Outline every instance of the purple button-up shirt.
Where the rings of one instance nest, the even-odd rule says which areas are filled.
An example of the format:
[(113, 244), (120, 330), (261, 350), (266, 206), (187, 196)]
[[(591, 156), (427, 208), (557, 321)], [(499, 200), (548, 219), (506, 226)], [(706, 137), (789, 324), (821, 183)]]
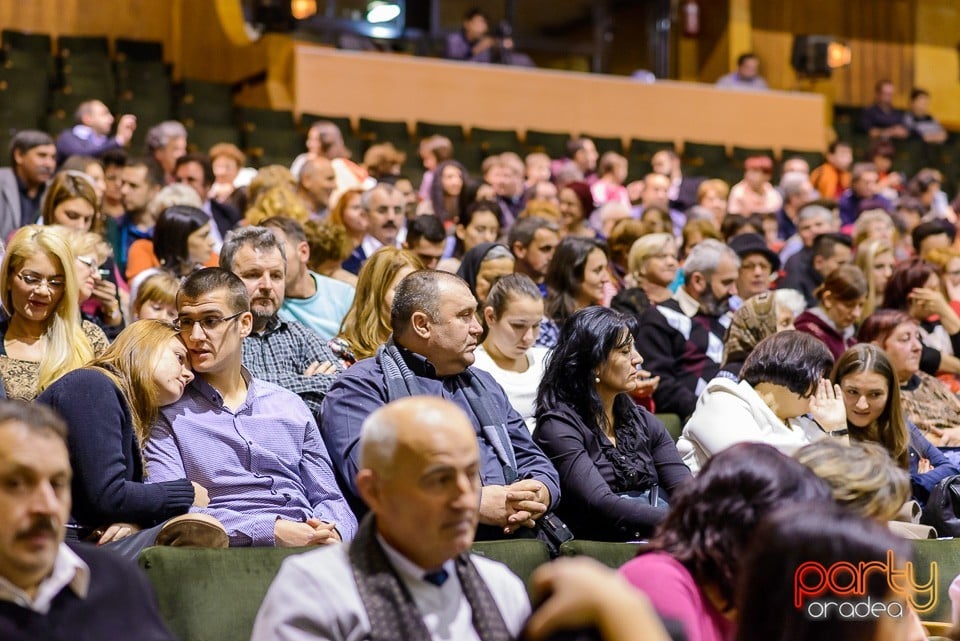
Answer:
[(234, 411), (225, 406), (221, 394), (198, 376), (188, 387), (179, 401), (162, 409), (145, 448), (147, 482), (158, 482), (185, 477), (208, 489), (210, 500), (208, 508), (191, 510), (209, 514), (222, 522), (229, 534), (231, 546), (269, 546), (274, 544), (274, 527), (277, 517), (300, 522), (312, 517), (335, 524), (342, 539), (347, 542), (355, 535), (357, 523), (336, 482), (328, 453), (311, 413), (298, 396), (278, 386), (253, 378), (244, 370), (248, 391), (244, 403)]

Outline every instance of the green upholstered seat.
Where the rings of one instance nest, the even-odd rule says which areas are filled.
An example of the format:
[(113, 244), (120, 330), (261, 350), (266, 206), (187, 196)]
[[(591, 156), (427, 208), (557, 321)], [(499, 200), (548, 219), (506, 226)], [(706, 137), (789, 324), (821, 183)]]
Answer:
[[(284, 559), (291, 555), (307, 552), (316, 548), (247, 548), (213, 549), (166, 547), (153, 547), (142, 551), (139, 561), (156, 591), (161, 612), (174, 634), (182, 641), (248, 641), (258, 609)], [(550, 560), (546, 544), (534, 539), (479, 542), (474, 544), (473, 553), (504, 563), (527, 584), (532, 573), (538, 566)]]
[(508, 567), (529, 587), (529, 579), (536, 568), (550, 560), (549, 551), (545, 543), (536, 539), (517, 539), (513, 540), (475, 542), (472, 548), (473, 553), (502, 563)]
[(918, 540), (912, 541), (914, 552), (913, 564), (916, 581), (921, 584), (930, 581), (931, 564), (936, 562), (937, 578), (936, 603), (933, 610), (919, 614), (922, 621), (951, 622), (951, 604), (948, 594), (948, 589), (951, 582), (956, 576), (960, 575), (960, 538), (940, 539)]
[(637, 542), (605, 542), (574, 539), (563, 543), (560, 548), (561, 556), (588, 556), (612, 568), (618, 568), (635, 557), (642, 544)]
[(161, 612), (174, 634), (183, 641), (248, 641), (258, 609), (283, 560), (290, 555), (309, 551), (301, 548), (251, 548), (211, 549), (168, 547), (153, 547), (142, 551), (139, 561), (157, 592)]

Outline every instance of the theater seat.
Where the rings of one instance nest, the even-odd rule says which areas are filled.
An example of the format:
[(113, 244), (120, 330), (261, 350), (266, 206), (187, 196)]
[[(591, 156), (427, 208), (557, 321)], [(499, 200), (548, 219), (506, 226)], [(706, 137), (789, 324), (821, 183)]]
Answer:
[(288, 556), (309, 551), (304, 548), (251, 548), (211, 549), (176, 547), (153, 547), (142, 551), (139, 562), (156, 590), (162, 615), (176, 637), (184, 641), (248, 641), (258, 609), (283, 560)]
[(545, 153), (552, 158), (560, 158), (565, 155), (567, 143), (571, 139), (569, 134), (564, 132), (554, 132), (530, 129), (525, 132), (525, 142), (528, 152), (541, 152)]
[[(245, 548), (213, 549), (178, 547), (151, 547), (141, 553), (139, 563), (156, 591), (161, 613), (173, 633), (182, 641), (248, 641), (258, 609), (284, 559), (317, 548)], [(504, 563), (527, 584), (531, 574), (540, 565), (549, 561), (549, 555), (545, 544), (535, 538), (504, 541), (488, 541), (475, 543), (472, 551), (479, 555)]]
[[(912, 541), (914, 554), (914, 575), (918, 583), (927, 583), (930, 579), (930, 569), (932, 564), (936, 562), (937, 576), (936, 604), (930, 612), (919, 613), (921, 621), (946, 622), (951, 622), (951, 603), (948, 593), (948, 589), (953, 579), (960, 574), (960, 539), (940, 539), (916, 540)], [(923, 605), (922, 597), (917, 598), (921, 600), (917, 605)]]
[(470, 134), (470, 138), (472, 143), (479, 146), (482, 151), (485, 155), (497, 154), (509, 151), (517, 152), (520, 146), (519, 137), (516, 130), (502, 130), (477, 127), (472, 127)]
[(465, 141), (465, 135), (462, 126), (458, 124), (448, 124), (417, 121), (415, 125), (415, 137), (418, 141), (429, 136), (436, 135), (446, 136), (455, 146)]
[(561, 556), (586, 556), (594, 559), (612, 568), (618, 568), (635, 557), (642, 544), (635, 542), (604, 542), (575, 539), (564, 543), (560, 547)]

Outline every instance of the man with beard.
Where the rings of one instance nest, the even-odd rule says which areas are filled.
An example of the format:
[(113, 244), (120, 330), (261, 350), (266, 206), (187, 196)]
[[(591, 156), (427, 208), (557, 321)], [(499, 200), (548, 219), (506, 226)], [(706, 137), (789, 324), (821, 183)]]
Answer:
[(557, 225), (543, 218), (532, 216), (519, 219), (510, 230), (507, 243), (516, 259), (514, 271), (527, 275), (537, 284), (544, 296), (546, 296), (545, 275), (556, 248), (560, 241), (559, 231)]
[(10, 167), (0, 168), (0, 239), (6, 239), (19, 227), (37, 222), (48, 182), (54, 172), (56, 164), (56, 148), (51, 137), (44, 132), (33, 130), (24, 130), (17, 133), (10, 142)]
[(151, 587), (145, 576), (134, 565), (107, 551), (75, 541), (64, 543), (71, 509), (71, 470), (64, 423), (52, 410), (42, 405), (3, 400), (0, 404), (0, 637), (6, 641), (26, 641), (67, 637), (77, 639), (138, 639), (146, 641), (172, 641), (174, 637), (163, 622)]
[(398, 247), (400, 231), (404, 228), (406, 202), (403, 194), (393, 185), (379, 183), (361, 195), (361, 204), (368, 218), (368, 232), (361, 243), (342, 264), (343, 268), (350, 273), (358, 274), (366, 259), (383, 246)]
[(221, 268), (231, 271), (243, 281), (250, 299), (250, 310), (254, 316), (252, 330), (243, 342), (243, 365), (256, 377), (283, 387), (301, 397), (315, 416), (319, 419), (320, 404), (333, 381), (342, 370), (342, 366), (318, 334), (297, 321), (280, 319), (278, 313), (284, 301), (286, 268), (284, 244), (269, 228), (252, 226), (238, 228), (227, 235), (220, 256)]
[(672, 298), (648, 309), (641, 315), (637, 343), (645, 358), (644, 368), (661, 379), (653, 398), (658, 412), (678, 414), (683, 420), (692, 414), (700, 392), (719, 370), (723, 355), (723, 339), (730, 323), (729, 300), (735, 293), (740, 261), (733, 249), (716, 240), (708, 239), (695, 246), (688, 256), (683, 267), (685, 282)]
[[(243, 364), (248, 350), (244, 344), (255, 323), (246, 286), (237, 276), (222, 268), (207, 268), (192, 273), (182, 284), (177, 295), (178, 316), (175, 325), (188, 351), (189, 360), (195, 376), (178, 401), (163, 407), (152, 427), (144, 452), (147, 478), (154, 483), (184, 478), (209, 489), (210, 501), (206, 507), (192, 509), (218, 519), (226, 529), (231, 546), (273, 546), (294, 547), (331, 544), (352, 539), (358, 525), (338, 487), (327, 450), (310, 410), (296, 395), (278, 385), (255, 377)], [(267, 272), (271, 279), (278, 273), (272, 268)], [(268, 230), (249, 228), (263, 232), (274, 238)]]

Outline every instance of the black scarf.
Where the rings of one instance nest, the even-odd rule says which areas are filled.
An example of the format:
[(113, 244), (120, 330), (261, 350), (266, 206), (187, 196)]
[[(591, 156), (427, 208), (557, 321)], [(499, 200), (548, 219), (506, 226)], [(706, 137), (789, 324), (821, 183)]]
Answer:
[[(349, 548), (349, 557), (360, 597), (370, 621), (370, 641), (394, 641), (429, 640), (430, 636), (416, 603), (390, 563), (375, 535), (376, 530), (374, 514), (368, 514), (360, 523), (358, 531)], [(473, 625), (481, 641), (510, 641), (512, 638), (491, 593), (465, 552), (454, 558), (457, 577), (472, 612)]]

